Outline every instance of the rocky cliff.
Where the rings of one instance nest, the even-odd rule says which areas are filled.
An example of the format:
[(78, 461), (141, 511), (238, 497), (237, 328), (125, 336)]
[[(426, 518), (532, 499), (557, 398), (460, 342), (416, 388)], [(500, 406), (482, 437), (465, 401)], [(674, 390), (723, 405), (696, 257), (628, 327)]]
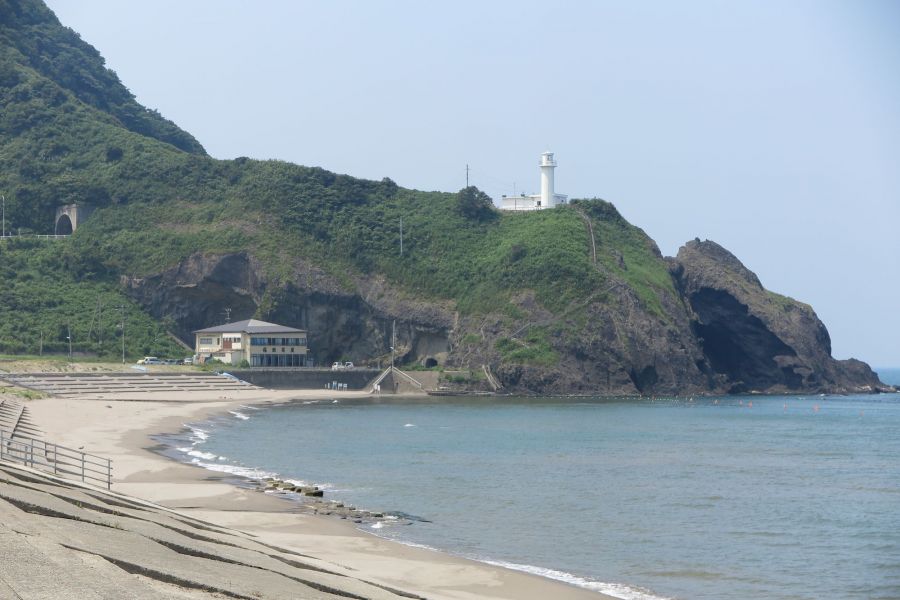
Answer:
[(854, 359), (839, 361), (831, 357), (831, 342), (827, 329), (810, 306), (764, 289), (757, 276), (745, 267), (736, 257), (716, 243), (699, 239), (686, 243), (671, 262), (673, 275), (683, 298), (693, 311), (692, 330), (714, 374), (718, 386), (729, 392), (763, 391), (768, 392), (868, 392), (887, 389), (865, 363)]
[[(526, 291), (515, 301), (522, 315), (514, 322), (500, 315), (461, 316), (450, 304), (410, 298), (380, 277), (360, 277), (348, 287), (306, 261), (298, 261), (289, 285), (268, 282), (256, 258), (245, 252), (215, 255), (194, 254), (173, 268), (148, 277), (122, 279), (126, 289), (156, 317), (173, 319), (179, 336), (188, 342), (192, 330), (223, 319), (223, 308), (230, 308), (233, 320), (259, 315), (271, 320), (308, 329), (312, 350), (319, 363), (348, 359), (358, 364), (383, 365), (389, 360), (392, 326), (396, 332), (398, 361), (402, 364), (434, 365), (488, 371), (508, 392), (629, 394), (778, 393), (840, 393), (889, 391), (864, 362), (832, 359), (829, 334), (810, 306), (765, 290), (757, 277), (729, 252), (714, 242), (694, 240), (682, 247), (676, 257), (665, 259), (677, 294), (662, 296), (662, 314), (648, 309), (631, 287), (611, 273), (608, 288), (559, 314), (548, 312)], [(547, 350), (551, 359), (537, 362), (527, 351), (537, 346)]]

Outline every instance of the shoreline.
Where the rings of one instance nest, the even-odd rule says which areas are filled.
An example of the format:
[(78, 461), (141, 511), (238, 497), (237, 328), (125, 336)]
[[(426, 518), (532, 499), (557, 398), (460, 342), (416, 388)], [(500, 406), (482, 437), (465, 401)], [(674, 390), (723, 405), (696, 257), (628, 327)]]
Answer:
[(381, 584), (432, 598), (462, 599), (475, 598), (518, 599), (604, 600), (614, 597), (564, 581), (508, 567), (456, 556), (450, 553), (391, 540), (360, 529), (351, 522), (328, 516), (314, 514), (294, 499), (259, 492), (256, 486), (241, 486), (234, 481), (243, 476), (215, 471), (160, 454), (155, 436), (176, 435), (188, 424), (208, 420), (244, 406), (270, 406), (296, 401), (344, 399), (370, 401), (374, 399), (365, 392), (328, 392), (317, 390), (239, 390), (212, 398), (210, 393), (193, 392), (141, 394), (137, 399), (126, 393), (99, 397), (33, 399), (27, 403), (47, 440), (74, 447), (84, 446), (88, 451), (113, 458), (114, 491), (141, 498), (229, 528), (240, 530), (262, 539), (352, 569)]

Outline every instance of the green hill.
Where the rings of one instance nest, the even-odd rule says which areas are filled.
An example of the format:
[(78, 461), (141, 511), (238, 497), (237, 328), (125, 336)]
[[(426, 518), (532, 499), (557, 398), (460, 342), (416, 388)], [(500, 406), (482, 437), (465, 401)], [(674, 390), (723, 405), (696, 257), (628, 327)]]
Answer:
[[(224, 308), (232, 308), (232, 319), (254, 316), (309, 328), (312, 349), (320, 363), (344, 357), (375, 363), (389, 354), (391, 324), (397, 322), (399, 359), (408, 364), (427, 362), (476, 370), (488, 368), (509, 388), (627, 391), (721, 388), (691, 324), (695, 317), (672, 274), (673, 266), (642, 231), (626, 222), (609, 202), (588, 199), (555, 210), (513, 214), (496, 211), (488, 198), (472, 187), (453, 194), (402, 189), (389, 179), (370, 181), (279, 161), (211, 159), (193, 138), (156, 113), (141, 107), (95, 51), (37, 1), (0, 1), (0, 190), (6, 190), (8, 231), (50, 234), (57, 206), (77, 202), (98, 208), (69, 240), (4, 242), (0, 247), (4, 263), (0, 352), (31, 352), (45, 324), (59, 350), (61, 328), (76, 320), (86, 350), (107, 352), (91, 339), (90, 314), (101, 297), (107, 305), (132, 305), (132, 318), (146, 333), (131, 354), (176, 352), (162, 331), (169, 330), (190, 342), (189, 331), (221, 321)], [(400, 254), (400, 218), (404, 225), (403, 250)]]

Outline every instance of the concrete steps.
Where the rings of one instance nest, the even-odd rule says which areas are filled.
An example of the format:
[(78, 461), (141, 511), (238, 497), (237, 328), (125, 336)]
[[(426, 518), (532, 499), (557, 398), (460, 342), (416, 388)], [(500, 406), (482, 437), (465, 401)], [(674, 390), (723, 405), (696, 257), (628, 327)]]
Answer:
[(119, 374), (64, 374), (34, 373), (20, 374), (13, 373), (2, 376), (7, 382), (61, 397), (85, 395), (128, 393), (180, 392), (189, 391), (221, 391), (225, 392), (254, 386), (223, 375), (201, 373)]
[(20, 402), (8, 399), (0, 399), (0, 428), (9, 435), (14, 438), (26, 436), (26, 437), (37, 438), (41, 438), (41, 431), (32, 423), (30, 414), (26, 406)]

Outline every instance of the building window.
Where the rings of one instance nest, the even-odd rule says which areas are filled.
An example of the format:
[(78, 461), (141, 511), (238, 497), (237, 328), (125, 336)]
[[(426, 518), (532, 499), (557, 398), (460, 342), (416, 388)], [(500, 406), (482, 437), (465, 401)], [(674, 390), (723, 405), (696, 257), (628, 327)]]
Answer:
[(205, 338), (201, 337), (199, 343), (202, 345), (212, 345), (213, 341), (213, 339), (209, 337)]

